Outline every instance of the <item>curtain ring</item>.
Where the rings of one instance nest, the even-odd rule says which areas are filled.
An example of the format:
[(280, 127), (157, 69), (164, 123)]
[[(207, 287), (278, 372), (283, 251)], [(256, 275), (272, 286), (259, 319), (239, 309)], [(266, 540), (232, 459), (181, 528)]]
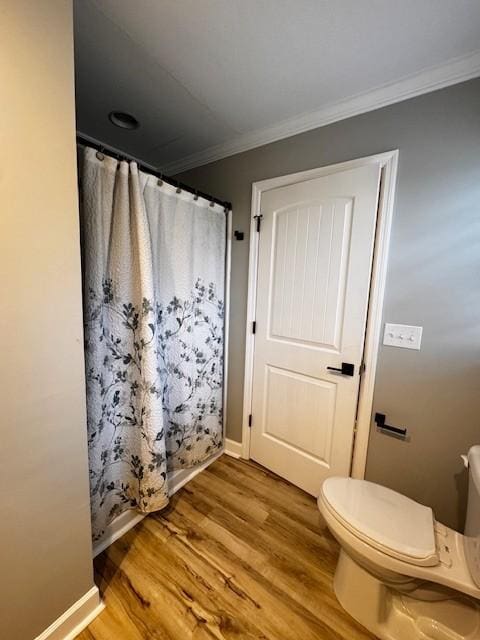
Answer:
[(193, 200), (196, 201), (199, 199), (198, 193), (196, 189), (195, 191)]
[(105, 157), (101, 150), (99, 150), (96, 152), (96, 156), (98, 160), (103, 161)]
[(215, 203), (213, 200), (211, 201), (209, 206), (212, 207), (214, 207)]
[(180, 186), (177, 186), (176, 191), (177, 195), (178, 194), (182, 193), (182, 190)]
[(161, 178), (163, 178), (162, 174), (160, 174), (160, 178), (157, 181), (157, 186), (161, 187), (163, 184), (163, 179)]

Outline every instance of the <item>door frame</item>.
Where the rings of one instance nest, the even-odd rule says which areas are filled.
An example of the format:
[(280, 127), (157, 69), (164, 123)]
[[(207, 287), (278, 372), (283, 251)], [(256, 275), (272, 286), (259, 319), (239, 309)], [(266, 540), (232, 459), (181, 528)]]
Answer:
[(373, 259), (364, 348), (364, 356), (365, 370), (360, 380), (358, 406), (351, 469), (351, 477), (364, 479), (373, 405), (373, 396), (379, 346), (382, 328), (382, 317), (393, 212), (399, 149), (387, 152), (265, 180), (254, 182), (252, 186), (247, 313), (245, 353), (244, 396), (243, 405), (241, 458), (250, 459), (250, 434), (249, 417), (252, 412), (253, 373), (255, 338), (252, 328), (256, 313), (257, 276), (258, 266), (259, 235), (256, 231), (256, 216), (260, 214), (261, 197), (264, 192), (276, 188), (372, 164), (378, 164), (382, 169), (379, 195)]

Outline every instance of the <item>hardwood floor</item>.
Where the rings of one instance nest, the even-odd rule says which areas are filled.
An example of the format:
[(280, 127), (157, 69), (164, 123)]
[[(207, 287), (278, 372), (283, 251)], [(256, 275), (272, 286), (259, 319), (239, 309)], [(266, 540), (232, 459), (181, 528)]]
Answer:
[(202, 640), (206, 639), (331, 640), (335, 639), (364, 640), (373, 637), (342, 610), (333, 593), (332, 580), (338, 553), (338, 545), (327, 531), (320, 527), (320, 518), (314, 498), (253, 463), (235, 460), (224, 455), (174, 496), (168, 509), (149, 516), (100, 555), (95, 562), (96, 579), (107, 608), (78, 636), (78, 640)]

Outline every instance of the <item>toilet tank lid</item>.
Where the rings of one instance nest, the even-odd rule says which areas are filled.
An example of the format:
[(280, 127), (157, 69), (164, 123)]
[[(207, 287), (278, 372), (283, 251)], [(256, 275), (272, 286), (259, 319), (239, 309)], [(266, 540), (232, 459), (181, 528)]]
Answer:
[(422, 505), (394, 491), (380, 485), (366, 481), (349, 478), (331, 477), (323, 482), (322, 493), (330, 506), (347, 525), (374, 546), (413, 563), (430, 559), (434, 565), (437, 561), (434, 530), (434, 516), (431, 508)]

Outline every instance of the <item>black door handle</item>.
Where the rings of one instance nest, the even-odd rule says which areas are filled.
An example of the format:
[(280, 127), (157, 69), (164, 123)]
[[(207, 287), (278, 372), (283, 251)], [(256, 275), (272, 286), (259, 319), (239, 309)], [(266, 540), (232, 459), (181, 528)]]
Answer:
[(351, 376), (355, 375), (354, 374), (354, 365), (355, 364), (342, 362), (341, 364), (341, 368), (339, 368), (327, 366), (327, 370), (338, 372), (344, 375)]

